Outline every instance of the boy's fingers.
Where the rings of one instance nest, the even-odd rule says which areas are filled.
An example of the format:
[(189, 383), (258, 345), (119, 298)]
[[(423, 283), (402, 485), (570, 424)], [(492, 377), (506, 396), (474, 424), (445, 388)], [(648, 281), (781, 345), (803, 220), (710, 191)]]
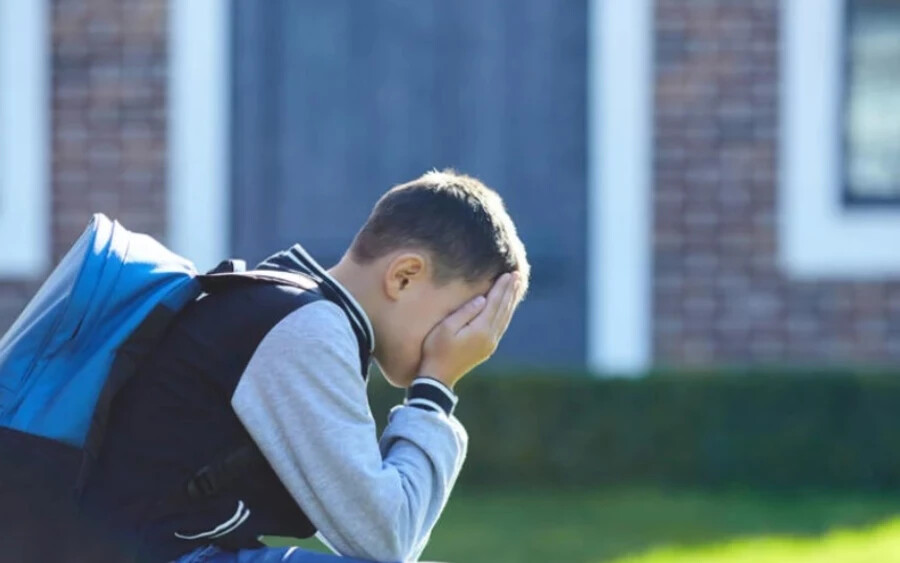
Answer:
[(493, 324), (493, 320), (502, 305), (504, 295), (511, 282), (512, 276), (508, 273), (500, 276), (493, 285), (487, 296), (487, 305), (482, 314), (485, 320), (484, 327), (489, 329)]
[(506, 291), (503, 296), (502, 303), (495, 315), (491, 325), (493, 332), (498, 340), (505, 332), (510, 322), (514, 310), (514, 306), (520, 284), (516, 274), (509, 283)]
[(486, 300), (484, 296), (478, 296), (471, 300), (447, 317), (444, 321), (445, 325), (449, 328), (452, 334), (456, 334), (458, 332), (479, 315), (485, 306)]

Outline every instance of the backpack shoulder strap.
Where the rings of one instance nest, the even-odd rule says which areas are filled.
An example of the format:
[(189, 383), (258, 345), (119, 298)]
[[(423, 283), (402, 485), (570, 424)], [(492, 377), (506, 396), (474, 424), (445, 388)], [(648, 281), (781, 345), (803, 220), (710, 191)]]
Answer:
[(253, 271), (214, 273), (210, 273), (196, 276), (204, 293), (216, 293), (234, 287), (257, 283), (265, 283), (289, 286), (304, 290), (314, 290), (319, 288), (319, 283), (302, 273), (264, 270), (251, 270)]
[[(223, 457), (212, 461), (195, 472), (186, 483), (182, 482), (172, 496), (162, 502), (171, 502), (178, 505), (186, 500), (192, 502), (213, 496), (227, 489), (250, 470), (267, 462), (251, 439), (230, 451)], [(205, 274), (197, 276), (203, 292), (212, 294), (235, 287), (261, 283), (284, 285), (304, 290), (319, 290), (326, 299), (345, 309), (345, 305), (338, 291), (325, 281), (300, 272), (292, 272), (276, 270), (244, 270), (243, 261), (228, 260), (220, 263), (217, 267)], [(364, 339), (361, 335), (356, 334), (362, 351)], [(363, 365), (368, 364), (368, 349), (360, 354), (365, 354)]]
[[(233, 449), (223, 457), (213, 461), (195, 472), (176, 494), (179, 498), (195, 501), (213, 496), (227, 489), (250, 470), (267, 463), (255, 443), (250, 439)], [(199, 277), (204, 291), (211, 293), (239, 285), (250, 283), (276, 283), (307, 290), (318, 289), (325, 298), (346, 310), (346, 305), (337, 290), (326, 281), (298, 272), (290, 272), (274, 270), (255, 270), (253, 271), (226, 273), (210, 273)], [(354, 329), (361, 351), (364, 367), (368, 362), (368, 350), (364, 347), (365, 338)]]
[(220, 262), (217, 266), (206, 273), (211, 274), (245, 272), (247, 270), (245, 261), (240, 259), (227, 259)]

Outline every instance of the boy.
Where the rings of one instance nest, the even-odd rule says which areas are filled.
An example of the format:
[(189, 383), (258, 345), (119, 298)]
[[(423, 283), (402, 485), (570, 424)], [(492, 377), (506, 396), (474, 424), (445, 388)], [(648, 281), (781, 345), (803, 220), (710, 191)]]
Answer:
[[(530, 272), (525, 250), (498, 195), (473, 178), (451, 172), (432, 172), (385, 193), (339, 263), (326, 272), (297, 245), (266, 260), (257, 269), (303, 274), (314, 280), (307, 291), (284, 285), (251, 284), (201, 298), (183, 311), (152, 357), (118, 394), (112, 407), (103, 448), (89, 476), (82, 499), (85, 512), (102, 521), (133, 555), (151, 561), (309, 561), (297, 552), (264, 548), (257, 540), (263, 534), (309, 537), (315, 534), (340, 555), (378, 561), (415, 561), (421, 555), (460, 471), (466, 452), (468, 435), (454, 415), (456, 381), (493, 353), (527, 287)], [(370, 355), (392, 385), (408, 389), (406, 402), (392, 409), (386, 429), (378, 439), (365, 392)]]

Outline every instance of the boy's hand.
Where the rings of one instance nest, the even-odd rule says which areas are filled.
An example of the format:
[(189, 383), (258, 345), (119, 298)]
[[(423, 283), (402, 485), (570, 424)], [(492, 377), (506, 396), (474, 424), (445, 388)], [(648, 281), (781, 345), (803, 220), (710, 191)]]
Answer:
[(500, 275), (486, 297), (478, 296), (447, 317), (432, 329), (424, 341), (420, 374), (438, 379), (452, 389), (457, 381), (472, 369), (490, 357), (496, 349), (510, 322), (519, 290), (518, 273)]

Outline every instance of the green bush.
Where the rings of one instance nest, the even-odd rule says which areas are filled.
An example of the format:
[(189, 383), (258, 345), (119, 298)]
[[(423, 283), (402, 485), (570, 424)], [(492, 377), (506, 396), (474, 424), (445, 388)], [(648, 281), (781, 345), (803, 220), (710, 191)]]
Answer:
[[(459, 385), (461, 399), (457, 414), (470, 434), (469, 456), (459, 481), (469, 486), (681, 485), (715, 487), (749, 487), (771, 489), (850, 489), (883, 490), (900, 488), (900, 377), (883, 374), (685, 374), (653, 375), (639, 379), (594, 379), (581, 374), (558, 375), (542, 374), (504, 376), (478, 373), (467, 376)], [(384, 423), (387, 408), (401, 399), (403, 394), (381, 382), (383, 378), (374, 375), (369, 391), (378, 423)]]

